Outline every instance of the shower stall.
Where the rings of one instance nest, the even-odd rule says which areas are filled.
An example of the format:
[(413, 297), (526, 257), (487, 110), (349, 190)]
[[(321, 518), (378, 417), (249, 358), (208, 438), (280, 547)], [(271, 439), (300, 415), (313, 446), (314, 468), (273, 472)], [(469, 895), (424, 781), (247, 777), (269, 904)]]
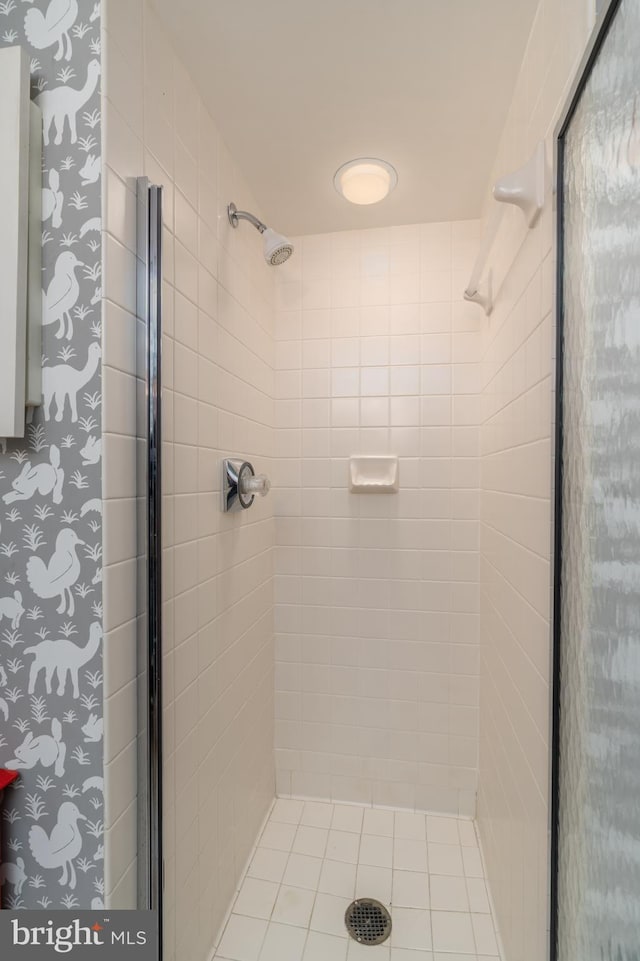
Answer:
[[(170, 0), (78, 0), (53, 27), (38, 6), (0, 5), (8, 27), (0, 42), (30, 44), (37, 95), (58, 125), (45, 149), (45, 276), (79, 290), (61, 340), (45, 331), (45, 378), (59, 386), (57, 420), (34, 425), (29, 439), (37, 474), (64, 484), (64, 504), (33, 478), (20, 448), (0, 449), (0, 565), (10, 590), (0, 590), (0, 642), (0, 721), (10, 719), (2, 749), (24, 779), (25, 809), (12, 805), (0, 882), (15, 907), (153, 908), (165, 961), (636, 961), (639, 921), (637, 671), (637, 432), (639, 144), (636, 111), (640, 23), (635, 0), (506, 0), (452, 5), (371, 2), (176, 4)], [(59, 526), (96, 533), (105, 514), (103, 547), (78, 543), (94, 566), (72, 590), (78, 622), (60, 613), (61, 641), (34, 624), (58, 603), (48, 586), (37, 593), (28, 572), (49, 576)], [(50, 650), (75, 652), (78, 623), (95, 661), (65, 702), (33, 665)], [(53, 850), (57, 788), (60, 814), (73, 817), (74, 874)], [(23, 760), (35, 733), (57, 755), (43, 774), (49, 755)], [(65, 501), (71, 488), (84, 491), (77, 510)], [(103, 683), (104, 728), (94, 712)], [(102, 394), (86, 386), (100, 368)]]
[[(489, 181), (512, 191), (507, 174), (532, 157), (540, 189), (534, 216), (510, 206), (496, 227), (490, 195), (480, 216), (415, 223), (323, 230), (275, 232), (268, 198), (257, 199), (219, 131), (203, 84), (194, 82), (186, 65), (185, 33), (207, 32), (191, 10), (178, 25), (171, 4), (143, 2), (126, 12), (109, 0), (104, 38), (113, 64), (102, 99), (107, 123), (104, 288), (106, 398), (137, 397), (138, 415), (107, 420), (108, 466), (137, 525), (137, 599), (139, 716), (129, 733), (138, 761), (138, 834), (107, 817), (106, 871), (109, 906), (160, 908), (164, 960), (396, 961), (522, 961), (633, 958), (639, 886), (632, 794), (640, 766), (632, 724), (637, 697), (634, 480), (637, 290), (635, 221), (638, 193), (633, 42), (640, 30), (631, 0), (605, 5), (547, 0), (532, 12), (529, 37)], [(132, 567), (105, 566), (106, 608), (130, 596)], [(106, 780), (120, 777), (125, 762), (105, 743)], [(118, 670), (107, 633), (106, 672)], [(124, 848), (137, 851), (134, 883)], [(490, 251), (480, 272), (473, 269), (483, 247)], [(558, 390), (553, 368), (558, 318)]]

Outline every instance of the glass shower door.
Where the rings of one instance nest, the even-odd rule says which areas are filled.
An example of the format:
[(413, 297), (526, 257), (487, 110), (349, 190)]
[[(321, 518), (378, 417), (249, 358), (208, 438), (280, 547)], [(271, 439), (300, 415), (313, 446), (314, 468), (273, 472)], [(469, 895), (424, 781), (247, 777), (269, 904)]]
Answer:
[(640, 957), (640, 55), (640, 2), (623, 0), (609, 8), (608, 27), (590, 64), (560, 138), (561, 250), (562, 261), (559, 420), (561, 427), (557, 509), (556, 676), (556, 741), (557, 867), (554, 916), (557, 961), (638, 961)]

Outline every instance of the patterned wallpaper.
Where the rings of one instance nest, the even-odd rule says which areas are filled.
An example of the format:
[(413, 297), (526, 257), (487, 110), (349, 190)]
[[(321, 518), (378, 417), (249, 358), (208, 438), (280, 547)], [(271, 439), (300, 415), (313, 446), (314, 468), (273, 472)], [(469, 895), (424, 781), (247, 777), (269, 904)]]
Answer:
[(32, 96), (42, 109), (44, 125), (43, 200), (43, 406), (36, 412), (24, 440), (0, 441), (0, 765), (20, 771), (19, 787), (4, 794), (0, 880), (3, 908), (67, 908), (100, 906), (103, 893), (103, 816), (101, 436), (101, 232), (100, 4), (90, 0), (0, 0), (0, 47), (19, 44), (27, 49), (31, 64)]

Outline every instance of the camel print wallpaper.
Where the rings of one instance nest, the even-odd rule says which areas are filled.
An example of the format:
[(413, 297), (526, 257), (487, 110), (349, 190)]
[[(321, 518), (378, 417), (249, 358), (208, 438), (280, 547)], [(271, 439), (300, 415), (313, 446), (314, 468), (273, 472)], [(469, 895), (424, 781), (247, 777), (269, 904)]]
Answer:
[(28, 50), (33, 97), (43, 112), (43, 398), (24, 439), (0, 441), (0, 766), (20, 771), (18, 787), (5, 793), (2, 830), (1, 894), (3, 908), (84, 908), (101, 905), (104, 888), (102, 833), (103, 820), (101, 430), (101, 230), (100, 4), (90, 0), (1, 0), (0, 5), (0, 47), (18, 44)]

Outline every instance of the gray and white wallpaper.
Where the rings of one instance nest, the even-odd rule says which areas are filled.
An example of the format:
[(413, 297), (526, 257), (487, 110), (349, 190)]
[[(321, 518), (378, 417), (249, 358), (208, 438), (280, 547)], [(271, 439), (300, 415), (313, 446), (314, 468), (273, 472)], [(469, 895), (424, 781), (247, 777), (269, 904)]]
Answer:
[(19, 787), (4, 793), (0, 882), (3, 908), (66, 908), (101, 906), (104, 888), (103, 855), (103, 776), (101, 448), (101, 226), (100, 3), (93, 0), (0, 0), (0, 47), (19, 44), (27, 49), (31, 65), (32, 96), (42, 109), (44, 126), (43, 199), (43, 406), (35, 413), (24, 440), (0, 441), (0, 765), (20, 771)]

